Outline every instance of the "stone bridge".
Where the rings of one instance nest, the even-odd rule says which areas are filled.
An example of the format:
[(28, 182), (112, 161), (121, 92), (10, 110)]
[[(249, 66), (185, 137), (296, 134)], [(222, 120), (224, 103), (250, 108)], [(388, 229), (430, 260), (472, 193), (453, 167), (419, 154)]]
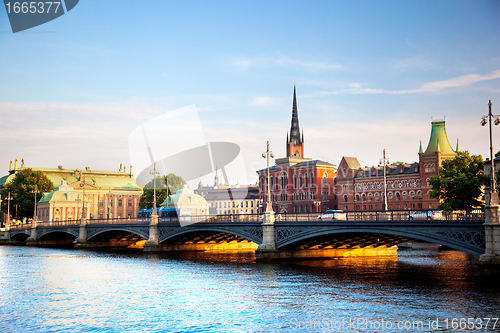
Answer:
[[(493, 231), (485, 225), (485, 214), (442, 214), (439, 219), (412, 219), (412, 214), (408, 211), (398, 212), (376, 212), (348, 213), (345, 220), (318, 220), (318, 214), (289, 214), (282, 216), (266, 215), (237, 215), (170, 218), (150, 218), (41, 222), (20, 226), (10, 226), (5, 235), (11, 242), (37, 246), (59, 246), (96, 248), (101, 247), (129, 247), (144, 248), (144, 251), (193, 251), (224, 250), (257, 251), (257, 258), (269, 260), (287, 258), (317, 258), (374, 255), (396, 255), (397, 245), (417, 240), (434, 243), (471, 254), (478, 257), (485, 254), (490, 243), (498, 245), (489, 240)], [(493, 249), (494, 257), (498, 256)]]

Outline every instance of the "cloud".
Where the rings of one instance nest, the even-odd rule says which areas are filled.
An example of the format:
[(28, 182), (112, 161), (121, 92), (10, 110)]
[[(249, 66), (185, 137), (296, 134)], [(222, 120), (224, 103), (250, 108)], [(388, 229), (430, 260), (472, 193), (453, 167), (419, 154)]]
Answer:
[(394, 67), (398, 70), (402, 71), (413, 70), (419, 70), (432, 68), (433, 66), (432, 62), (428, 60), (425, 60), (420, 57), (413, 57), (411, 58), (404, 59), (397, 61), (394, 65)]
[(281, 67), (287, 68), (294, 67), (299, 67), (308, 71), (321, 71), (319, 70), (333, 71), (345, 69), (342, 65), (336, 63), (312, 60), (300, 60), (294, 59), (284, 56), (280, 56), (276, 57), (265, 57), (243, 58), (230, 61), (230, 64), (240, 70), (247, 70), (250, 68), (258, 68)]
[[(348, 83), (346, 88), (341, 88), (336, 91), (318, 91), (306, 97), (335, 95), (344, 94), (391, 94), (395, 95), (406, 94), (434, 93), (455, 88), (469, 86), (477, 82), (493, 80), (500, 78), (500, 69), (484, 75), (476, 74), (469, 74), (445, 80), (430, 82), (422, 84), (419, 88), (413, 89), (391, 90), (379, 89), (367, 87), (361, 83)], [(484, 88), (488, 90), (492, 88)]]

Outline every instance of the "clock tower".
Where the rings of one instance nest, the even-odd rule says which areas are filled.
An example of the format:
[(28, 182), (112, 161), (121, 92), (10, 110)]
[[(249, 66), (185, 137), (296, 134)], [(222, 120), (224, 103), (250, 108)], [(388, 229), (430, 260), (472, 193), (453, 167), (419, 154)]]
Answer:
[(292, 118), (291, 122), (290, 135), (287, 134), (287, 141), (286, 145), (287, 157), (299, 157), (304, 158), (304, 143), (303, 132), (302, 137), (300, 132), (298, 114), (296, 96), (296, 89), (294, 84), (294, 91), (292, 113)]

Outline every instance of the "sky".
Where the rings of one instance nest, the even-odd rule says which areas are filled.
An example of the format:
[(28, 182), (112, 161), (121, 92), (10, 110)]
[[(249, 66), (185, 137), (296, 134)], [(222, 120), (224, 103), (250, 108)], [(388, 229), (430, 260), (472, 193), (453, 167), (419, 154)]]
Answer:
[[(0, 175), (7, 174), (10, 160), (23, 159), (27, 167), (89, 168), (96, 170), (118, 170), (121, 163), (130, 165), (129, 135), (142, 125), (173, 110), (195, 106), (206, 142), (226, 141), (239, 145), (241, 164), (228, 182), (256, 183), (256, 171), (267, 166), (262, 154), (268, 140), (275, 157), (285, 157), (286, 136), (290, 128), (294, 82), (296, 86), (300, 126), (304, 133), (306, 157), (338, 164), (343, 156), (357, 157), (362, 166), (378, 165), (384, 148), (391, 161), (417, 162), (420, 140), (425, 151), (430, 135), (431, 121), (445, 119), (448, 136), (453, 148), (459, 139), (460, 149), (487, 157), (489, 153), (488, 128), (480, 126), (481, 117), (488, 113), (488, 101), (492, 99), (494, 115), (500, 111), (500, 1), (237, 1), (83, 0), (68, 13), (52, 21), (22, 32), (12, 33), (5, 9), (0, 9)], [(177, 145), (182, 139), (176, 133), (174, 124), (164, 123), (165, 147)], [(500, 150), (500, 127), (493, 128), (494, 151)], [(206, 175), (202, 182), (211, 184), (213, 175)]]

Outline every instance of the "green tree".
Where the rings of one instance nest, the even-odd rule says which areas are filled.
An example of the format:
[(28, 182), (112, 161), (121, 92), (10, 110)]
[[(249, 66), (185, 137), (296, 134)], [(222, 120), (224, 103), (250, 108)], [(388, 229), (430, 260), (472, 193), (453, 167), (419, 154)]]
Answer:
[[(157, 207), (160, 207), (160, 205), (166, 198), (167, 194), (166, 187), (165, 183), (168, 182), (168, 195), (170, 195), (183, 187), (186, 183), (181, 177), (171, 173), (166, 176), (158, 176), (156, 179), (156, 199)], [(154, 187), (153, 180), (145, 185), (143, 194), (140, 199), (139, 206), (140, 209), (150, 209), (153, 205), (153, 197)]]
[(38, 192), (36, 195), (37, 202), (40, 200), (44, 192), (50, 192), (54, 190), (54, 186), (50, 179), (41, 171), (34, 171), (30, 168), (27, 168), (15, 174), (15, 178), (7, 184), (0, 194), (5, 198), (10, 193), (12, 200), (10, 204), (11, 210), (16, 204), (18, 208), (18, 217), (23, 218), (32, 218), (34, 215), (35, 194), (31, 191), (35, 190), (35, 184)]
[(490, 177), (483, 174), (483, 160), (481, 155), (469, 155), (468, 151), (459, 151), (456, 157), (453, 159), (443, 161), (442, 165), (437, 176), (430, 177), (429, 183), (432, 187), (430, 197), (439, 199), (441, 202), (438, 208), (445, 209), (470, 209), (483, 206), (483, 203), (479, 200), (482, 193), (482, 187), (488, 184)]

